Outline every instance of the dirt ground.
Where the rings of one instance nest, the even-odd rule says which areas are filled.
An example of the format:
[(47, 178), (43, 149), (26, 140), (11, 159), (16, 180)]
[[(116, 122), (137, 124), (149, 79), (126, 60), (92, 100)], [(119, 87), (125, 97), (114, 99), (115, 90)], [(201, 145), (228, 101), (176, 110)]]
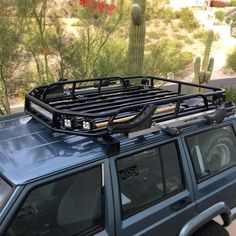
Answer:
[[(235, 221), (228, 227), (227, 226), (228, 233), (229, 231), (230, 236), (236, 236), (236, 221)], [(216, 221), (221, 224), (222, 224), (222, 221), (220, 217), (215, 218), (215, 222)]]
[(236, 234), (236, 221), (233, 223), (227, 228), (229, 233), (230, 233), (230, 236), (235, 236)]

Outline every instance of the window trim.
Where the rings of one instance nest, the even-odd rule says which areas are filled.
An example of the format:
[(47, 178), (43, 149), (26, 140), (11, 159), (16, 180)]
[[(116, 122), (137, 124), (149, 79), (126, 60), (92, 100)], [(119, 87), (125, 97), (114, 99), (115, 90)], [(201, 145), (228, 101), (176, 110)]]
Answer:
[[(161, 142), (158, 144), (153, 145), (128, 153), (130, 154), (120, 156), (114, 160), (116, 177), (117, 179), (118, 188), (119, 208), (120, 212), (121, 220), (125, 220), (145, 210), (170, 198), (179, 193), (183, 192), (186, 188), (186, 183), (183, 171), (183, 165), (181, 155), (181, 151), (179, 145), (178, 139), (173, 139), (166, 142)], [(121, 189), (120, 184), (118, 172), (117, 163), (119, 160), (124, 159), (133, 155), (138, 154), (142, 152), (149, 151), (147, 150), (158, 148), (165, 145), (170, 144), (170, 142), (174, 144), (176, 148), (177, 156), (179, 163), (180, 170), (182, 183), (182, 187), (170, 193), (165, 195), (165, 192), (163, 196), (164, 197), (162, 197), (144, 205), (138, 209), (125, 215), (122, 209)], [(160, 158), (160, 159), (162, 174), (164, 173), (163, 168), (162, 158)], [(163, 179), (164, 181), (164, 177), (163, 175)]]
[(29, 184), (29, 185), (25, 187), (25, 192), (23, 189), (21, 197), (19, 195), (19, 201), (16, 207), (13, 206), (14, 210), (14, 211), (11, 215), (5, 227), (4, 228), (4, 235), (5, 235), (13, 222), (18, 213), (24, 204), (30, 193), (36, 189), (37, 188), (53, 183), (62, 179), (68, 178), (98, 167), (100, 168), (101, 178), (101, 195), (102, 193), (101, 200), (101, 216), (102, 222), (101, 220), (102, 225), (101, 226), (97, 226), (86, 230), (86, 231), (80, 233), (80, 235), (93, 235), (96, 233), (102, 232), (105, 228), (105, 196), (105, 181), (104, 162), (99, 161), (94, 163), (83, 166), (80, 166), (70, 170), (66, 172), (65, 170), (62, 172), (53, 176), (46, 178), (30, 183)]
[(235, 164), (228, 167), (222, 169), (214, 173), (201, 178), (197, 178), (197, 173), (196, 168), (193, 162), (193, 160), (190, 149), (188, 143), (188, 139), (197, 135), (201, 135), (199, 134), (210, 132), (214, 130), (221, 129), (225, 127), (231, 127), (232, 132), (234, 135), (236, 140), (236, 132), (234, 128), (234, 126), (231, 122), (229, 123), (225, 123), (218, 126), (212, 126), (209, 130), (209, 127), (203, 129), (197, 132), (193, 133), (190, 134), (185, 136), (184, 139), (187, 149), (188, 155), (190, 159), (191, 163), (194, 173), (194, 177), (197, 183), (198, 184), (202, 184), (200, 183), (204, 182), (209, 179), (222, 173), (223, 172), (236, 166), (236, 162)]

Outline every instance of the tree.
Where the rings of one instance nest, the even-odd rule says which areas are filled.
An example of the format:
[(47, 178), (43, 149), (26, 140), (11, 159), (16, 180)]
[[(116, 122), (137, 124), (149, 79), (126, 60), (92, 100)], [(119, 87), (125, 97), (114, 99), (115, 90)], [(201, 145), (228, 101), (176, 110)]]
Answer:
[(26, 50), (31, 53), (33, 59), (35, 63), (38, 76), (38, 81), (35, 81), (39, 84), (42, 84), (54, 81), (50, 73), (49, 62), (48, 58), (51, 52), (49, 47), (48, 42), (49, 27), (47, 27), (47, 8), (48, 0), (36, 0), (38, 1), (30, 0), (23, 0), (21, 1), (17, 1), (17, 7), (20, 18), (21, 16), (23, 30), (25, 31), (25, 36), (23, 42)]
[[(74, 15), (75, 13), (79, 20), (79, 26), (75, 27), (77, 31), (73, 34), (67, 33), (62, 21), (55, 14), (51, 19), (50, 25), (52, 25), (50, 32), (48, 43), (49, 47), (53, 50), (54, 54), (57, 55), (58, 61), (57, 68), (56, 66), (57, 74), (62, 78), (66, 77), (70, 79), (81, 78), (89, 78), (99, 76), (105, 74), (100, 68), (102, 58), (106, 57), (106, 52), (108, 52), (107, 46), (118, 29), (122, 23), (123, 13), (122, 9), (123, 3), (122, 5), (123, 0), (109, 4), (101, 1), (93, 1), (81, 0), (81, 1), (73, 3)], [(108, 71), (105, 67), (103, 71)]]
[(11, 11), (3, 7), (4, 3), (3, 1), (0, 1), (0, 58), (0, 104), (2, 107), (0, 110), (0, 114), (9, 114), (10, 112), (9, 97), (8, 99), (9, 91), (9, 87), (13, 73), (15, 72), (22, 62), (19, 50), (19, 29), (18, 24), (16, 18), (11, 17)]

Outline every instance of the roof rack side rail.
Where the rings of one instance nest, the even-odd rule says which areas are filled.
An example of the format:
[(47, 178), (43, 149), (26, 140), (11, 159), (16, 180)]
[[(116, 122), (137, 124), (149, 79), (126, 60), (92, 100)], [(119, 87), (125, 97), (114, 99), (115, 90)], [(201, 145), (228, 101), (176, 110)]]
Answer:
[[(50, 84), (46, 86), (45, 87), (44, 85), (45, 89), (42, 95), (42, 100), (46, 101), (46, 96), (48, 92), (52, 88), (57, 86), (59, 87), (65, 85), (69, 85), (71, 84), (72, 86), (69, 96), (71, 95), (73, 98), (74, 94), (75, 96), (76, 84), (82, 83), (95, 82), (99, 82), (98, 86), (98, 92), (100, 92), (102, 86), (108, 86), (111, 80), (112, 81), (120, 81), (121, 85), (123, 85), (124, 88), (128, 87), (130, 84), (130, 80), (140, 79), (144, 78), (140, 76), (131, 76), (129, 77), (104, 77), (91, 79), (75, 80), (68, 81), (66, 80), (60, 81), (53, 83)], [(82, 88), (84, 87), (80, 87), (80, 89)]]

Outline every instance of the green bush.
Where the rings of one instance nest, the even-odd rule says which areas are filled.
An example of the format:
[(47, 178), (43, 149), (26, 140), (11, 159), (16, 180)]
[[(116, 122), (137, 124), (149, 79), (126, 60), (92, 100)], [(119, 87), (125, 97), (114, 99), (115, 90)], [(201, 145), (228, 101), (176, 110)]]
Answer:
[(225, 88), (226, 100), (226, 101), (230, 101), (234, 103), (236, 103), (236, 89), (232, 87), (228, 87), (230, 88)]
[(116, 39), (113, 39), (108, 42), (99, 55), (97, 61), (95, 69), (94, 74), (95, 77), (100, 76), (115, 76), (119, 75), (120, 76), (125, 75), (125, 74), (127, 70), (127, 57), (126, 59), (127, 51), (127, 46), (125, 41)]
[(171, 22), (171, 20), (175, 18), (175, 13), (172, 8), (169, 7), (159, 8), (156, 6), (150, 6), (148, 5), (146, 12), (146, 20), (157, 19), (162, 19), (167, 23)]
[(217, 10), (215, 13), (215, 17), (218, 21), (222, 23), (224, 20), (224, 15), (226, 13), (222, 10)]
[(184, 37), (184, 40), (186, 44), (190, 45), (194, 43), (194, 42), (191, 38), (187, 37)]
[(226, 5), (230, 6), (234, 6), (235, 8), (236, 4), (236, 0), (232, 0)]
[[(206, 30), (202, 29), (197, 31), (193, 34), (193, 38), (196, 39), (200, 40), (201, 42), (205, 43), (208, 37), (208, 30)], [(213, 40), (214, 41), (218, 41), (220, 39), (220, 35), (218, 33), (214, 33)]]
[(227, 24), (231, 24), (231, 23), (236, 21), (236, 14), (234, 14), (232, 15), (227, 17), (225, 21)]
[(227, 58), (227, 66), (231, 68), (235, 71), (236, 71), (236, 46), (228, 53)]
[(173, 33), (174, 38), (178, 40), (179, 41), (184, 40), (185, 37), (186, 36), (180, 33)]
[(151, 32), (147, 32), (146, 35), (148, 38), (156, 39), (160, 37), (159, 36), (158, 33), (154, 31), (149, 31)]
[(198, 20), (195, 17), (191, 9), (187, 8), (183, 8), (178, 11), (176, 11), (175, 16), (176, 18), (180, 20), (179, 26), (186, 29), (190, 32), (200, 27)]
[(158, 18), (163, 19), (164, 19), (165, 22), (168, 23), (166, 22), (171, 22), (171, 20), (175, 19), (175, 13), (172, 8), (166, 7), (167, 8), (160, 9), (158, 13)]
[(178, 75), (181, 74), (184, 70), (193, 60), (193, 54), (190, 52), (182, 51), (182, 47), (177, 43), (173, 40), (167, 39), (163, 39), (160, 41), (155, 45), (149, 46), (150, 52), (148, 55), (146, 55), (144, 66), (145, 68), (145, 73), (149, 74), (166, 76), (170, 72), (176, 74), (174, 75)]

